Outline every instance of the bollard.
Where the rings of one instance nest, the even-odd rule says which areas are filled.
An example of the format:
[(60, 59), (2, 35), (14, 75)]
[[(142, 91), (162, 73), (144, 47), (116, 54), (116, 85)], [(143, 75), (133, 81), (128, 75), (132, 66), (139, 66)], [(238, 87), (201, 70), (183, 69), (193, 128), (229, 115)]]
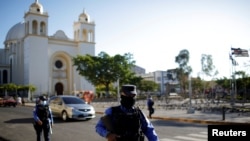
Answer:
[(225, 107), (223, 105), (222, 110), (222, 120), (225, 120)]

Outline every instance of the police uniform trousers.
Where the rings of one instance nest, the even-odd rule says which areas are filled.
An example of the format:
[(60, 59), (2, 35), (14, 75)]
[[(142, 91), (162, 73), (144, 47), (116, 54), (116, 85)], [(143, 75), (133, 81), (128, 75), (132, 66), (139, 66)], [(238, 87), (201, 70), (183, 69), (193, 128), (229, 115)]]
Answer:
[(50, 131), (50, 127), (48, 126), (50, 126), (48, 121), (47, 120), (45, 121), (41, 121), (44, 123), (41, 125), (35, 124), (34, 126), (36, 133), (37, 137), (37, 141), (43, 141), (41, 140), (42, 136), (42, 132), (43, 133), (44, 139), (44, 141), (50, 141), (50, 133), (49, 135)]

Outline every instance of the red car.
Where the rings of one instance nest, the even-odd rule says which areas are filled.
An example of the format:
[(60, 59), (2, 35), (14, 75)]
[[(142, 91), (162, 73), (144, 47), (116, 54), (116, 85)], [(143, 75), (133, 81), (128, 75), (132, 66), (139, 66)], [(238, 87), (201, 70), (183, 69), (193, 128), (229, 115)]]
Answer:
[(4, 99), (6, 98), (0, 98), (0, 106), (5, 106), (3, 107), (10, 106), (16, 107), (17, 103), (17, 101), (12, 98)]

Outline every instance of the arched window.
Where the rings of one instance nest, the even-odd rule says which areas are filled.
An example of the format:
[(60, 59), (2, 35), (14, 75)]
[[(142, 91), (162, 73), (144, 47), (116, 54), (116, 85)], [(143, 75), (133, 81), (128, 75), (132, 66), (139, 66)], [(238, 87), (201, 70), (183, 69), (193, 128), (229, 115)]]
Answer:
[(38, 29), (38, 25), (37, 21), (34, 20), (32, 23), (32, 34), (37, 34), (37, 29), (38, 31), (37, 27)]
[(78, 30), (77, 29), (77, 34), (75, 35), (77, 35), (76, 39), (79, 40), (79, 35), (80, 31)]
[(29, 34), (29, 22), (28, 20), (25, 24), (25, 33), (28, 34)]
[(94, 42), (94, 34), (92, 30), (88, 32), (88, 41), (90, 42)]
[(82, 33), (82, 37), (83, 41), (88, 41), (88, 37), (87, 30), (85, 29), (83, 29)]
[(77, 40), (77, 33), (78, 32), (74, 31), (74, 39)]
[(2, 84), (2, 73), (0, 69), (0, 84)]
[(10, 82), (12, 82), (12, 74), (13, 64), (12, 59), (10, 59)]
[(3, 70), (3, 84), (9, 83), (8, 82), (8, 74), (7, 70)]
[(46, 26), (45, 22), (41, 22), (40, 25), (40, 35), (46, 35)]

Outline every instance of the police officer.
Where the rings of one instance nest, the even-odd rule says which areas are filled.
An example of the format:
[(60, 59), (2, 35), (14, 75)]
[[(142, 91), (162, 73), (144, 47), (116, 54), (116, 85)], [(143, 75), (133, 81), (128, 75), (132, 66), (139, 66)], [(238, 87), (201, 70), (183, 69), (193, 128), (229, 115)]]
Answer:
[(52, 134), (53, 117), (52, 114), (51, 109), (49, 107), (45, 97), (40, 95), (37, 101), (36, 105), (33, 111), (34, 125), (34, 126), (36, 133), (37, 137), (37, 141), (41, 141), (42, 132), (43, 132), (44, 138), (45, 141), (50, 141), (50, 133)]
[(137, 94), (136, 90), (136, 86), (132, 85), (123, 85), (120, 92), (121, 96), (120, 105), (112, 107), (110, 107), (105, 110), (105, 114), (104, 116), (100, 118), (95, 127), (97, 132), (100, 136), (104, 137), (109, 141), (140, 141), (144, 140), (144, 135), (147, 137), (148, 141), (159, 141), (159, 139), (157, 133), (156, 133), (153, 125), (141, 111), (139, 108), (134, 106), (135, 104), (135, 97)]
[(154, 107), (153, 109), (154, 102), (152, 98), (152, 96), (148, 96), (147, 105), (149, 113), (149, 117), (151, 120), (152, 117), (153, 112), (154, 114)]

